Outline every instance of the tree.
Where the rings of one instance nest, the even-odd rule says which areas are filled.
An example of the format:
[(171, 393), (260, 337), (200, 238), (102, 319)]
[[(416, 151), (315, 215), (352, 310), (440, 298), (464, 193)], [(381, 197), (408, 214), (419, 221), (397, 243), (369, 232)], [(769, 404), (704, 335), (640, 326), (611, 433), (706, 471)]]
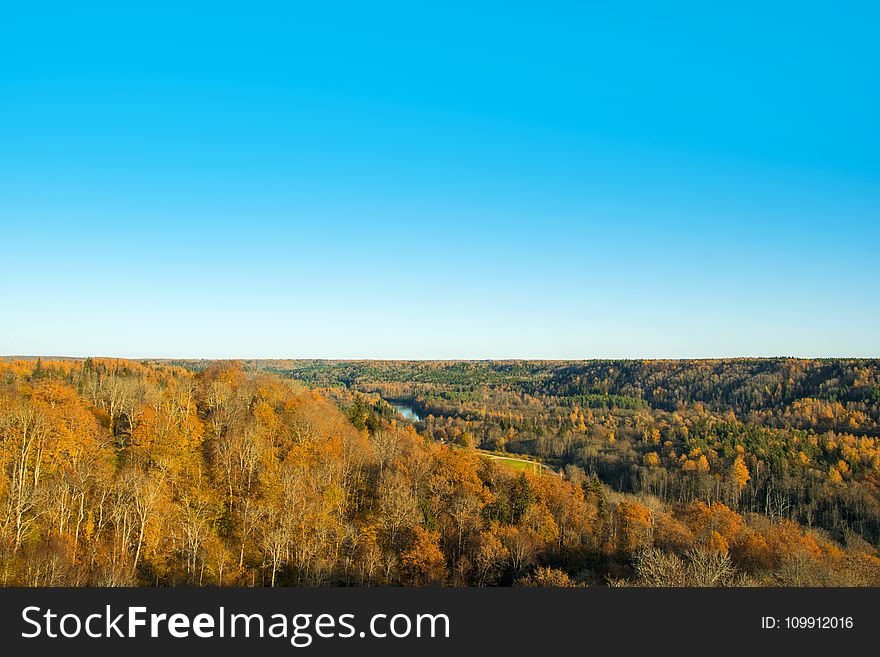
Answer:
[(618, 504), (615, 511), (615, 516), (617, 524), (617, 548), (624, 553), (633, 554), (641, 547), (650, 545), (652, 539), (653, 519), (649, 509), (635, 502), (622, 500)]
[(529, 587), (543, 587), (566, 588), (577, 586), (565, 571), (548, 567), (538, 566), (534, 572), (527, 576), (517, 580), (517, 585)]
[(418, 525), (413, 530), (413, 534), (409, 548), (401, 553), (400, 559), (401, 565), (401, 580), (404, 584), (412, 586), (441, 585), (445, 580), (447, 572), (445, 558), (439, 546), (440, 533), (428, 531)]
[(732, 466), (732, 475), (737, 487), (738, 492), (742, 490), (751, 477), (742, 455), (738, 455), (735, 460)]

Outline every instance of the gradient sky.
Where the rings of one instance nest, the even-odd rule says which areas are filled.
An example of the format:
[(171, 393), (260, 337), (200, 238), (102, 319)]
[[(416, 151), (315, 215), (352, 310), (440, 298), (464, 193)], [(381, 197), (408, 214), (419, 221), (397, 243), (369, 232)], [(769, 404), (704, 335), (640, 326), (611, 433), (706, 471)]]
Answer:
[(880, 7), (877, 2), (449, 2), (213, 2), (4, 3), (0, 9), (0, 354), (159, 357), (499, 358), (696, 357), (747, 355), (880, 356)]

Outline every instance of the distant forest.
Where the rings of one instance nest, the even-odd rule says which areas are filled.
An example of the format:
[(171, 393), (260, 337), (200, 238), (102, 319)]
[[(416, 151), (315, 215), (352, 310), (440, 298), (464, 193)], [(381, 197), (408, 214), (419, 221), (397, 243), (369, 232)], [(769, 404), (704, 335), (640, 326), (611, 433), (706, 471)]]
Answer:
[[(742, 359), (682, 361), (219, 361), (136, 361), (91, 359), (0, 359), (0, 585), (151, 585), (754, 586), (880, 586), (880, 360)], [(419, 416), (415, 423), (404, 418), (391, 404), (410, 406)]]

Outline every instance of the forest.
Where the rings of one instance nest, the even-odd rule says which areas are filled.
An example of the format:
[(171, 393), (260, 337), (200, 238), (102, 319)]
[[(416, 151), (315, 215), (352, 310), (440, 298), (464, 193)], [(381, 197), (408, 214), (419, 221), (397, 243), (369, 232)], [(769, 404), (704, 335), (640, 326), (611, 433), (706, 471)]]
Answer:
[[(104, 358), (72, 359), (0, 359), (0, 585), (18, 586), (880, 586), (880, 423), (880, 360), (740, 359), (705, 361), (140, 361)], [(391, 403), (404, 403), (419, 412), (414, 423), (397, 413)], [(511, 467), (513, 455), (535, 468)]]

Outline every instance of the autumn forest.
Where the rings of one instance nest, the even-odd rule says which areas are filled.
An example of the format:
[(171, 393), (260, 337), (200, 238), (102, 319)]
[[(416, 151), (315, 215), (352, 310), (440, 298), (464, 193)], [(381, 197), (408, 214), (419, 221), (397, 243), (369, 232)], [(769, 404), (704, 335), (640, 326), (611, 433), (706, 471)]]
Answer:
[(879, 586), (880, 573), (880, 360), (741, 359), (681, 361), (135, 361), (116, 359), (0, 359), (0, 585), (24, 586)]

